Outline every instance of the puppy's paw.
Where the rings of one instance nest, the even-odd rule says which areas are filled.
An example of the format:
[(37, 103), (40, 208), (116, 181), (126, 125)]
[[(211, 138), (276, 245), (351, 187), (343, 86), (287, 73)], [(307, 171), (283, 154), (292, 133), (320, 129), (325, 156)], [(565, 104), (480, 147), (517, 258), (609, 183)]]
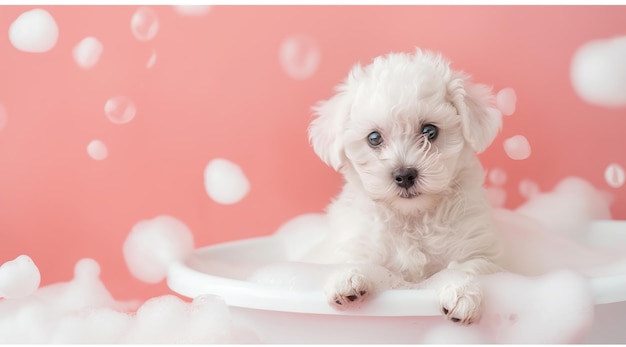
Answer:
[(331, 276), (326, 284), (325, 291), (328, 302), (332, 307), (338, 310), (347, 310), (358, 306), (370, 295), (372, 288), (371, 281), (357, 268), (342, 270), (337, 272)]
[(481, 284), (475, 276), (468, 276), (467, 278), (450, 282), (440, 288), (438, 294), (442, 314), (449, 320), (455, 323), (466, 325), (479, 322), (482, 314), (482, 306), (483, 294)]

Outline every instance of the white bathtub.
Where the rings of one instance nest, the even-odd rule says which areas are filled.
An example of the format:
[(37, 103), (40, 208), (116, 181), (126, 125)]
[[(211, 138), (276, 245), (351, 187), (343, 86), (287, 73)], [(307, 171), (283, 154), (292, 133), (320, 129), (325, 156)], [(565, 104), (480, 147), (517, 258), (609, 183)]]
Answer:
[[(255, 332), (262, 343), (412, 343), (428, 341), (428, 334), (435, 329), (444, 329), (443, 334), (459, 332), (458, 339), (446, 339), (452, 343), (473, 342), (473, 327), (459, 327), (444, 320), (440, 315), (435, 292), (428, 290), (388, 290), (378, 295), (365, 307), (353, 312), (338, 312), (329, 307), (321, 290), (291, 290), (287, 287), (271, 287), (246, 280), (255, 270), (265, 265), (288, 260), (290, 257), (281, 237), (268, 236), (220, 244), (198, 249), (183, 261), (173, 263), (169, 269), (167, 283), (173, 291), (190, 298), (205, 294), (220, 295), (230, 307), (233, 321)], [(593, 323), (583, 336), (572, 342), (599, 343), (626, 343), (626, 273), (589, 279), (595, 305)], [(588, 240), (590, 244), (600, 246), (626, 242), (626, 222), (616, 221), (598, 221), (593, 223)]]

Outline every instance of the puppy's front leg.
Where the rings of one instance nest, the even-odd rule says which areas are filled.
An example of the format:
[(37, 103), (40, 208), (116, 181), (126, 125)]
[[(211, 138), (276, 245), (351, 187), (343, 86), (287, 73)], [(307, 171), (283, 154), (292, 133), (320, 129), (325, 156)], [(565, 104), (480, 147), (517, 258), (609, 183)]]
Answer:
[(372, 288), (372, 282), (360, 267), (357, 266), (340, 269), (332, 273), (326, 282), (325, 293), (329, 304), (336, 309), (341, 310), (346, 310), (359, 305), (367, 296), (371, 294)]
[(326, 281), (325, 292), (328, 302), (332, 307), (338, 310), (346, 310), (358, 307), (363, 301), (379, 292), (388, 289), (407, 287), (407, 283), (399, 276), (381, 266), (373, 264), (353, 264), (349, 265), (344, 265), (332, 273)]
[(433, 289), (437, 291), (440, 303), (442, 314), (448, 319), (456, 323), (467, 325), (478, 322), (481, 318), (483, 306), (483, 291), (478, 275), (487, 274), (501, 271), (500, 267), (484, 258), (476, 258), (460, 263), (454, 261), (449, 264), (447, 268), (435, 274), (420, 284), (419, 287)]

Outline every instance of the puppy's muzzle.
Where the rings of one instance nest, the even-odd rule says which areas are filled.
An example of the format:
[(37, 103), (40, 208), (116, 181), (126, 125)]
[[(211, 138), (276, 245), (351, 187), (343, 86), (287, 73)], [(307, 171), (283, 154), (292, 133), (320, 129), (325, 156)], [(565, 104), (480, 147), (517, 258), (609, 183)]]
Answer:
[(395, 183), (400, 187), (407, 189), (413, 186), (417, 177), (418, 171), (413, 168), (409, 168), (403, 167), (401, 168), (395, 169), (392, 173)]

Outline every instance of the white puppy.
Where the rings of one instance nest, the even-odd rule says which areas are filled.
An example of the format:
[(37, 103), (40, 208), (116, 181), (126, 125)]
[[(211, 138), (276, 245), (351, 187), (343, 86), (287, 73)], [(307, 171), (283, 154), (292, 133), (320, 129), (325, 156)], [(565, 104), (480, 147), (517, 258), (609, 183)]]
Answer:
[(309, 137), (315, 152), (321, 159), (344, 176), (346, 182), (342, 192), (327, 209), (330, 222), (329, 250), (320, 262), (356, 264), (331, 276), (326, 288), (329, 303), (338, 309), (354, 307), (375, 291), (378, 280), (356, 265), (371, 264), (382, 266), (406, 282), (421, 283), (437, 291), (443, 314), (452, 321), (467, 324), (479, 321), (482, 308), (482, 291), (477, 275), (498, 272), (499, 244), (494, 231), (490, 209), (483, 186), (484, 172), (476, 155), (488, 147), (501, 127), (501, 114), (489, 106), (495, 101), (488, 86), (470, 83), (468, 75), (450, 69), (449, 63), (440, 55), (418, 49), (414, 54), (391, 54), (377, 58), (367, 67), (355, 66), (332, 98), (319, 103), (314, 109), (316, 117), (309, 127)]

